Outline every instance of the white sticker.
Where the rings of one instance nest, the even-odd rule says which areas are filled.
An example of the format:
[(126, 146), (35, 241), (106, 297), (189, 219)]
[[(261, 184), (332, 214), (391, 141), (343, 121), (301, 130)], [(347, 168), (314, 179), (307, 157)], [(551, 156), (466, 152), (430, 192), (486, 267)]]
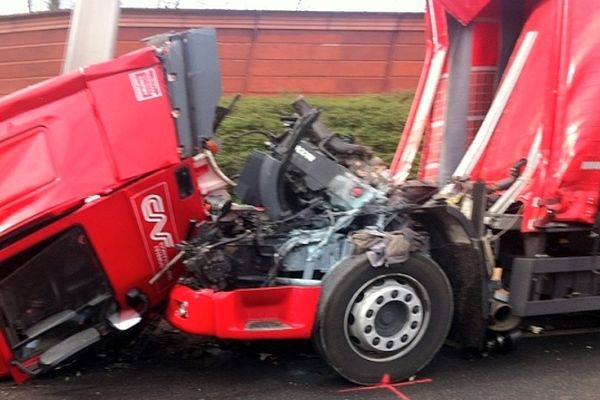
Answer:
[(304, 148), (298, 145), (294, 148), (295, 152), (301, 156), (309, 162), (312, 162), (317, 158), (307, 150)]
[(583, 161), (581, 164), (581, 170), (600, 170), (600, 161)]
[(158, 79), (155, 71), (152, 67), (147, 69), (141, 70), (130, 73), (129, 76), (136, 99), (139, 102), (159, 97), (163, 96), (162, 95)]

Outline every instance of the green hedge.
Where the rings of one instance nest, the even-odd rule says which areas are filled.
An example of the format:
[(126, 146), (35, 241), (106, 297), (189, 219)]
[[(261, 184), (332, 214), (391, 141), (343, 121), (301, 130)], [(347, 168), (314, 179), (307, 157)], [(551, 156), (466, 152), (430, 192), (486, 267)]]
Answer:
[[(359, 142), (370, 146), (387, 162), (391, 161), (401, 133), (403, 129), (412, 98), (412, 92), (381, 95), (365, 95), (354, 97), (306, 97), (310, 104), (322, 109), (321, 119), (332, 131), (344, 134), (352, 134)], [(280, 117), (292, 114), (290, 103), (294, 100), (294, 96), (281, 96), (279, 97), (243, 97), (238, 101), (232, 114), (227, 117), (217, 132), (221, 142), (221, 149), (217, 157), (220, 166), (229, 176), (238, 173), (250, 151), (255, 148), (263, 149), (265, 138), (260, 135), (252, 135), (239, 138), (240, 133), (251, 130), (266, 130), (278, 134), (282, 131)], [(222, 104), (227, 104), (230, 99), (224, 98)]]

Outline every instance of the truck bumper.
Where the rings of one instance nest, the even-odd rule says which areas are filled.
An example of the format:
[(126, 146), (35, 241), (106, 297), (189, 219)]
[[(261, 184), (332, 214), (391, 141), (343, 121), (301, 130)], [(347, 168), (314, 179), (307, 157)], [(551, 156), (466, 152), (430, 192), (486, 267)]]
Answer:
[(178, 284), (172, 290), (167, 311), (167, 319), (173, 326), (186, 333), (229, 339), (306, 339), (311, 337), (317, 310), (320, 293), (320, 286), (284, 286), (246, 289), (218, 292), (208, 289), (197, 290)]

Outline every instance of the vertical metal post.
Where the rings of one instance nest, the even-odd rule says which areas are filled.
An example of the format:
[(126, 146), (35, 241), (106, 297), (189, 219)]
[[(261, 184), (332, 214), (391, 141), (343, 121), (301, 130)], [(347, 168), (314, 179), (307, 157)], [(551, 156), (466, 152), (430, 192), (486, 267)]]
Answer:
[(62, 72), (64, 73), (76, 70), (81, 67), (113, 58), (118, 28), (118, 23), (120, 11), (119, 0), (77, 0), (72, 13), (64, 62)]

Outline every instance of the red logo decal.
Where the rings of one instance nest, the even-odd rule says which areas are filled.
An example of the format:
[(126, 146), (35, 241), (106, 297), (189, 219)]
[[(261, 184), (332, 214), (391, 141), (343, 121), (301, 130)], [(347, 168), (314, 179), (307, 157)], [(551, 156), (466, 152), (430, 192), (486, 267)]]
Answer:
[(162, 183), (135, 195), (132, 199), (138, 222), (148, 254), (152, 262), (154, 272), (157, 272), (163, 268), (176, 253), (175, 245), (176, 241), (176, 231), (174, 223), (174, 215), (170, 203), (170, 199), (166, 183)]

